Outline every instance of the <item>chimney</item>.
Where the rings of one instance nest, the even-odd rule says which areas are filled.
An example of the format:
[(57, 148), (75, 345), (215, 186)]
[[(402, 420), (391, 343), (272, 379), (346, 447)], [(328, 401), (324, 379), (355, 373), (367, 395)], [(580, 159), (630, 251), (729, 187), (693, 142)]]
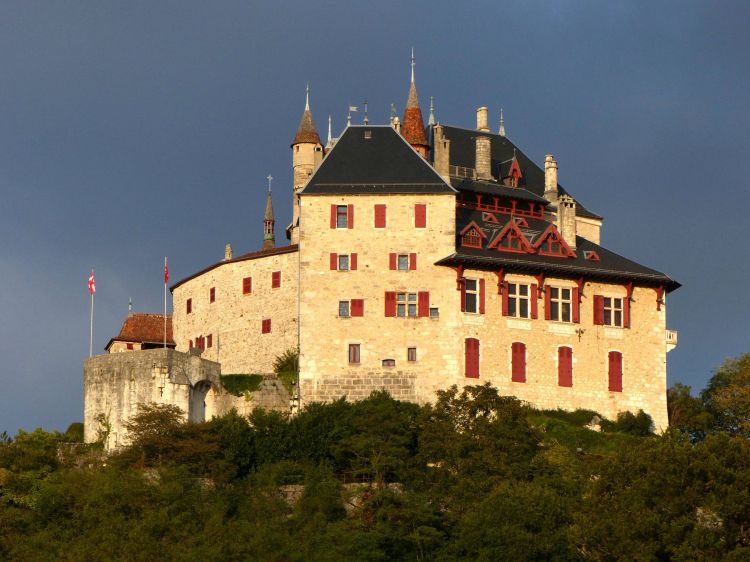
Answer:
[(398, 117), (394, 117), (393, 121), (393, 125), (397, 133), (401, 134), (401, 123), (399, 118)]
[(476, 110), (477, 120), (477, 130), (482, 131), (489, 132), (488, 121), (488, 108), (483, 106), (484, 107), (480, 107)]
[(227, 243), (225, 247), (225, 250), (224, 261), (231, 260), (233, 256), (231, 244)]
[(444, 137), (443, 125), (438, 124), (434, 126), (434, 143), (433, 154), (434, 160), (433, 164), (436, 171), (446, 182), (449, 182), (450, 174), (450, 140)]
[(576, 249), (576, 202), (571, 196), (564, 194), (559, 197), (557, 214), (558, 222), (557, 226), (560, 233), (567, 244), (574, 250)]
[(557, 163), (552, 154), (547, 154), (545, 157), (545, 161), (544, 165), (545, 169), (545, 188), (544, 197), (553, 204), (557, 204), (558, 194), (558, 172)]

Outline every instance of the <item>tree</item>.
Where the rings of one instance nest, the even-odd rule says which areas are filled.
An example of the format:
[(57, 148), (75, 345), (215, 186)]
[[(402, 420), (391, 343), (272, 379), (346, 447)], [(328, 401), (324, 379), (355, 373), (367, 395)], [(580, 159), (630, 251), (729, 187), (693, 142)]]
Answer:
[(736, 358), (730, 358), (720, 365), (701, 394), (707, 410), (714, 416), (717, 428), (735, 435), (740, 435), (750, 439), (750, 353), (746, 353)]
[(667, 390), (667, 402), (669, 425), (675, 430), (688, 434), (693, 441), (703, 439), (713, 426), (714, 422), (712, 415), (705, 409), (702, 398), (691, 396), (691, 387), (677, 382)]

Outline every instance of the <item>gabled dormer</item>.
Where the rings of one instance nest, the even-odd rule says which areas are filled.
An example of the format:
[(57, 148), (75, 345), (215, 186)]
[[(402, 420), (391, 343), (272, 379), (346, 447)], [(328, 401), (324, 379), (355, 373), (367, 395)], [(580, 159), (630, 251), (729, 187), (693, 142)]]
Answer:
[(461, 244), (463, 247), (474, 248), (482, 248), (487, 238), (487, 236), (475, 221), (472, 221), (464, 227), (460, 232), (461, 240)]
[(526, 237), (521, 230), (518, 224), (514, 220), (510, 220), (502, 230), (498, 234), (488, 247), (488, 249), (495, 249), (502, 251), (521, 253), (534, 253), (534, 249)]
[(506, 174), (503, 179), (506, 185), (517, 188), (520, 184), (520, 180), (523, 178), (523, 174), (521, 170), (520, 165), (516, 156), (514, 155), (509, 168)]
[(554, 225), (550, 224), (548, 228), (539, 236), (533, 246), (539, 255), (556, 257), (575, 258), (576, 254), (565, 241), (560, 233)]

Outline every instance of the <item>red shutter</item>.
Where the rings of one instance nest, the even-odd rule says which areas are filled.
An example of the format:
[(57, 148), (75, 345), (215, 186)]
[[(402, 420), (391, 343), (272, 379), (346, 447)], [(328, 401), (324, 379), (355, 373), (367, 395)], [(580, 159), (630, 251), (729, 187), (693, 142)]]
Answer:
[(386, 228), (386, 204), (375, 204), (375, 228)]
[(572, 304), (571, 302), (572, 310), (572, 319), (573, 323), (580, 323), (580, 313), (579, 292), (579, 288), (572, 288), (571, 292), (572, 296)]
[(338, 255), (335, 253), (330, 253), (330, 270), (337, 270), (338, 268)]
[(594, 295), (594, 325), (604, 325), (604, 297), (600, 295)]
[(337, 206), (333, 203), (330, 207), (330, 228), (335, 229), (337, 225)]
[(396, 317), (396, 292), (385, 292), (385, 317)]
[(192, 312), (192, 298), (188, 298), (186, 302), (186, 313), (189, 314)]
[(480, 314), (485, 314), (485, 280), (480, 278), (479, 283), (479, 310)]
[(514, 342), (512, 345), (512, 382), (526, 382), (526, 347), (524, 343), (520, 342)]
[(424, 291), (420, 291), (418, 294), (418, 317), (429, 317), (429, 292)]
[(242, 288), (243, 294), (250, 294), (252, 291), (252, 279), (251, 277), (247, 277), (243, 279)]
[(395, 253), (390, 253), (389, 256), (389, 264), (390, 270), (396, 270), (397, 268), (397, 254)]
[(558, 350), (558, 385), (565, 387), (572, 387), (572, 348), (568, 347), (560, 347)]
[(623, 326), (623, 327), (628, 328), (630, 327), (630, 299), (626, 294), (622, 301)]
[(465, 377), (470, 378), (479, 378), (479, 340), (472, 338), (467, 338), (465, 341)]
[(349, 204), (347, 207), (347, 225), (348, 229), (352, 229), (354, 225), (354, 215), (353, 204)]
[(551, 286), (545, 286), (545, 300), (544, 304), (545, 308), (545, 320), (551, 320)]
[(362, 317), (364, 310), (364, 303), (363, 299), (351, 299), (351, 317)]
[(212, 334), (209, 334), (206, 338), (207, 343), (207, 347), (210, 348), (212, 347)]
[(357, 270), (357, 253), (354, 253), (350, 254), (350, 269), (353, 270)]
[(509, 313), (509, 286), (508, 288), (509, 283), (505, 280), (502, 284), (502, 315), (506, 317)]
[(210, 293), (209, 297), (210, 303), (214, 303), (215, 301), (215, 288), (213, 287), (210, 288)]
[(465, 279), (461, 279), (459, 283), (460, 283), (461, 312), (465, 312), (466, 310), (466, 292)]
[(538, 319), (538, 288), (537, 284), (530, 284), (530, 294), (529, 299), (530, 297), (531, 319)]
[(409, 269), (412, 270), (416, 270), (417, 268), (417, 254), (415, 253), (410, 253), (409, 256)]
[(272, 272), (272, 288), (279, 288), (281, 283), (281, 272), (279, 271), (274, 271), (276, 272)]
[(622, 356), (620, 352), (614, 351), (610, 351), (608, 355), (609, 363), (609, 391), (622, 392)]
[(426, 204), (415, 204), (415, 228), (426, 228)]

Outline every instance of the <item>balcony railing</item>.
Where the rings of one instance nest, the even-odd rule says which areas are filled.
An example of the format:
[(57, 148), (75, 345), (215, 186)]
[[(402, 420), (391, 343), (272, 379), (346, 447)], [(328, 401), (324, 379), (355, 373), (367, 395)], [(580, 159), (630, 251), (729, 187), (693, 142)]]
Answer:
[(667, 329), (665, 332), (665, 339), (667, 347), (667, 351), (670, 351), (676, 347), (678, 343), (678, 332), (675, 330), (671, 330)]

